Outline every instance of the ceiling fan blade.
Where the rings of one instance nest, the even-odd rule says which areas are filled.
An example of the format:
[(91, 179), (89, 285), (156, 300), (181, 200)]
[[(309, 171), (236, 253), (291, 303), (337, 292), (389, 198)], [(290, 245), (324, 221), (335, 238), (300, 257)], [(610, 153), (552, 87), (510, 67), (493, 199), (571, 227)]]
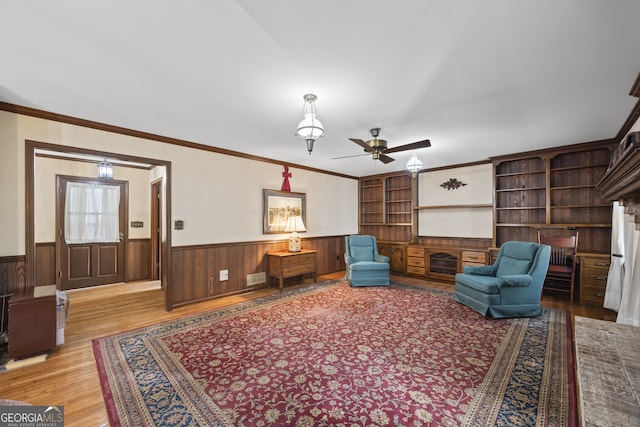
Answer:
[(370, 155), (369, 153), (365, 153), (365, 154), (352, 155), (342, 156), (338, 157), (330, 158), (330, 160), (340, 159), (356, 157), (364, 156), (368, 156)]
[(364, 141), (360, 139), (353, 138), (349, 138), (349, 139), (362, 147), (365, 151), (370, 152), (372, 149), (370, 145)]
[(379, 160), (386, 164), (387, 164), (395, 160), (395, 159), (392, 158), (381, 153), (379, 156)]
[(427, 140), (429, 139), (421, 141), (412, 143), (391, 148), (384, 150), (384, 153), (390, 153), (417, 149), (429, 147), (431, 146), (430, 140)]

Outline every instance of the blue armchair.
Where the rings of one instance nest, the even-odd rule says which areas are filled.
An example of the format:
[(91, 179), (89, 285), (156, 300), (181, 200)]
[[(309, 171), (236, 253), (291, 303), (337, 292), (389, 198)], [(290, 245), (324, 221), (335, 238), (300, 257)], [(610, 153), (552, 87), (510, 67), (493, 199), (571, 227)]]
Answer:
[(466, 266), (463, 273), (456, 274), (455, 281), (454, 300), (464, 304), (477, 311), (485, 317), (488, 313), (494, 318), (517, 317), (531, 317), (541, 315), (540, 299), (543, 285), (549, 264), (550, 254), (550, 246), (529, 242), (508, 241), (501, 246), (495, 264), (488, 266)]
[(352, 235), (350, 236), (345, 236), (345, 246), (346, 278), (351, 286), (388, 286), (390, 283), (389, 277), (390, 273), (389, 257), (379, 254), (377, 248), (377, 244), (375, 236), (369, 235)]

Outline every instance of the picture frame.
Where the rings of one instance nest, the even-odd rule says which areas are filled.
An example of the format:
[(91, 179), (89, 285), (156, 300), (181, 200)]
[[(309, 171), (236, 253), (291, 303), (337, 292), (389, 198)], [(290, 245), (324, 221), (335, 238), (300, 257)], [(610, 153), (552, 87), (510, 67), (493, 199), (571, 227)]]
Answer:
[(285, 233), (285, 229), (288, 217), (300, 215), (306, 226), (306, 194), (297, 192), (289, 192), (274, 190), (263, 189), (263, 234), (280, 234)]

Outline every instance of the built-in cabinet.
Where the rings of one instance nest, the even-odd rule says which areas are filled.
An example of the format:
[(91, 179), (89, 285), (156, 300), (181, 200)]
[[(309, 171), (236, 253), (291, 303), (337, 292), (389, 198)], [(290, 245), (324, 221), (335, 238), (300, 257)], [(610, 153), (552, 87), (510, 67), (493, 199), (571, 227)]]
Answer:
[(495, 243), (497, 247), (508, 240), (537, 241), (537, 228), (575, 229), (580, 232), (578, 252), (601, 253), (608, 253), (610, 249), (612, 205), (601, 198), (595, 187), (599, 180), (605, 175), (610, 161), (612, 145), (608, 140), (604, 142), (586, 144), (561, 151), (551, 150), (528, 156), (506, 156), (493, 159), (495, 175)]
[(378, 241), (377, 245), (379, 254), (389, 257), (390, 261), (390, 272), (398, 274), (402, 274), (406, 273), (406, 260), (405, 262), (406, 245), (404, 244), (392, 242)]
[(470, 250), (458, 248), (432, 247), (417, 245), (408, 245), (406, 250), (407, 256), (407, 274), (415, 276), (424, 277), (433, 280), (450, 282), (454, 280), (456, 273), (462, 272), (464, 267), (472, 265), (478, 266), (487, 264), (487, 251), (477, 250)]
[(580, 276), (580, 305), (585, 305), (597, 307), (603, 307), (607, 280), (610, 263), (610, 256), (603, 254), (583, 254), (579, 256), (580, 266), (579, 272)]

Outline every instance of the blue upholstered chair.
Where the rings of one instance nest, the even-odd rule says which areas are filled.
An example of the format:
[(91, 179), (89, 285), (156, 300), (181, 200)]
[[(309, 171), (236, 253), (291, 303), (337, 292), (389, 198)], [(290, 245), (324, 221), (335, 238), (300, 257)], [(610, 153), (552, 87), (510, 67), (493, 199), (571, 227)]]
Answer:
[(550, 254), (550, 246), (530, 242), (508, 241), (501, 246), (495, 264), (488, 266), (466, 266), (463, 273), (456, 274), (455, 281), (454, 299), (477, 311), (484, 316), (488, 314), (494, 318), (517, 317), (533, 317), (541, 314), (541, 307), (540, 302), (542, 289), (549, 264)]
[(389, 257), (379, 254), (377, 248), (377, 244), (375, 236), (369, 235), (352, 235), (350, 236), (345, 236), (345, 248), (346, 278), (351, 286), (388, 286), (390, 282), (389, 278), (390, 272)]

